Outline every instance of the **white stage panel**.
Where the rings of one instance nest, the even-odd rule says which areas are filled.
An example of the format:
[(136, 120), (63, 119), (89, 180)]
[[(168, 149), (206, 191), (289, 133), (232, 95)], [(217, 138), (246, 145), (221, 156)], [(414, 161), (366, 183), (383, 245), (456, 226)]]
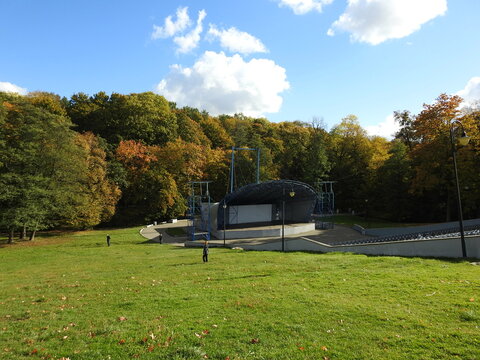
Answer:
[(270, 222), (272, 219), (272, 204), (263, 204), (259, 205), (249, 205), (229, 206), (229, 224), (239, 224), (261, 222)]

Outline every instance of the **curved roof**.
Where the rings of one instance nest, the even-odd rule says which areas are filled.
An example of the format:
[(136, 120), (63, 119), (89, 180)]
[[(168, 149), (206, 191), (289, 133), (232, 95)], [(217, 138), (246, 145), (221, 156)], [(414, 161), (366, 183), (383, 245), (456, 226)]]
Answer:
[[(314, 189), (309, 185), (298, 181), (290, 180), (274, 180), (260, 183), (255, 183), (244, 186), (234, 192), (227, 195), (220, 203), (221, 207), (225, 202), (228, 206), (239, 205), (269, 204), (283, 201), (283, 195), (285, 194), (285, 202), (312, 201), (316, 201), (317, 195)], [(292, 197), (289, 195), (292, 191), (296, 194)]]
[[(310, 219), (318, 199), (317, 194), (313, 188), (309, 185), (301, 182), (290, 180), (275, 180), (261, 183), (249, 184), (229, 194), (219, 203), (217, 215), (217, 226), (220, 230), (224, 225), (224, 203), (228, 207), (233, 206), (250, 205), (271, 204), (275, 206), (273, 209), (279, 209), (285, 200), (285, 208), (283, 216), (285, 216), (285, 221), (294, 222), (308, 222)], [(278, 221), (278, 219), (272, 219), (272, 221)]]

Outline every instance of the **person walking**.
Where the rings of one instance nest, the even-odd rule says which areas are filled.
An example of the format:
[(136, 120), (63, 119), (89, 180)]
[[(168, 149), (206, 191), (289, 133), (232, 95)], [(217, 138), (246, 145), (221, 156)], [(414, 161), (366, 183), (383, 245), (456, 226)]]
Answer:
[(206, 241), (204, 242), (203, 251), (203, 262), (208, 262), (208, 253), (209, 255), (208, 241)]
[(107, 234), (106, 239), (108, 248), (110, 245), (110, 239), (111, 239), (109, 234)]

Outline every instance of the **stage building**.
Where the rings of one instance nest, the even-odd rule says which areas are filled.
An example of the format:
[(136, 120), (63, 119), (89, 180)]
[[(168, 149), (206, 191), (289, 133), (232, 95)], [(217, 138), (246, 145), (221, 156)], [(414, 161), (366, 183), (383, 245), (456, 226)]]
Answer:
[(318, 201), (318, 196), (314, 189), (307, 184), (301, 182), (289, 180), (277, 180), (246, 185), (229, 194), (221, 202), (212, 204), (202, 203), (202, 218), (209, 218), (209, 224), (212, 235), (218, 239), (258, 238), (263, 237), (278, 237), (282, 235), (282, 228), (285, 236), (304, 233), (315, 229), (315, 224), (312, 220), (312, 216)]

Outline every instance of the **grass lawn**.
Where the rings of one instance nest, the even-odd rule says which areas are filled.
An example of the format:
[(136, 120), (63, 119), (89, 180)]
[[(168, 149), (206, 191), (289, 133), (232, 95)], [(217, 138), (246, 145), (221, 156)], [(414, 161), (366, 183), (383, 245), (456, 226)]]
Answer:
[(468, 263), (433, 259), (382, 257), (335, 253), (330, 254), (251, 252), (210, 248), (210, 263), (201, 263), (202, 250), (144, 243), (137, 229), (108, 230), (112, 238), (112, 247), (105, 247), (106, 231), (91, 231), (38, 238), (34, 244), (23, 243), (0, 248), (0, 359), (102, 359), (344, 359), (480, 359), (480, 267)]

